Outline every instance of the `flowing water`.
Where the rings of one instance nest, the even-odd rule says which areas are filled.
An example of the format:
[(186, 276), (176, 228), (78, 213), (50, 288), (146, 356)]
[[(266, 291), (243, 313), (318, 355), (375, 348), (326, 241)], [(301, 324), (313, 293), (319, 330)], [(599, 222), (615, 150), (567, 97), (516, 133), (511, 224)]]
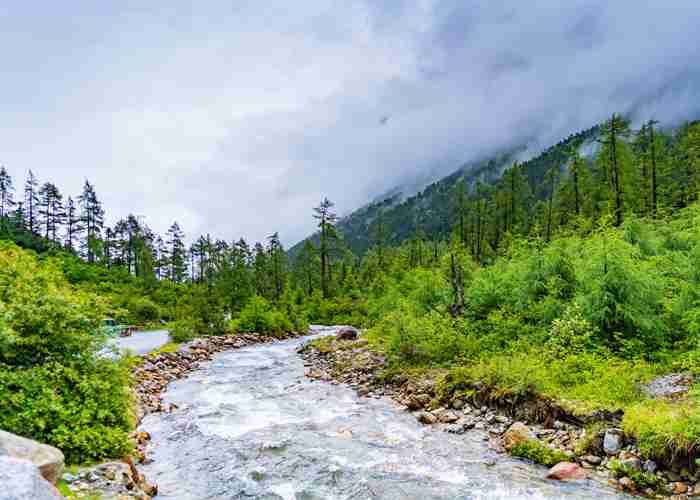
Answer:
[(148, 478), (159, 485), (161, 500), (250, 499), (318, 500), (323, 499), (551, 499), (626, 498), (603, 486), (590, 482), (558, 483), (542, 479), (545, 470), (495, 453), (488, 448), (485, 432), (473, 431), (459, 437), (417, 424), (414, 417), (389, 400), (358, 397), (351, 389), (338, 385), (305, 379), (302, 359), (295, 352), (305, 339), (250, 347), (218, 354), (212, 361), (186, 379), (172, 383), (164, 397), (181, 408), (172, 413), (148, 415), (140, 427), (153, 435), (149, 452), (154, 461), (143, 469)]

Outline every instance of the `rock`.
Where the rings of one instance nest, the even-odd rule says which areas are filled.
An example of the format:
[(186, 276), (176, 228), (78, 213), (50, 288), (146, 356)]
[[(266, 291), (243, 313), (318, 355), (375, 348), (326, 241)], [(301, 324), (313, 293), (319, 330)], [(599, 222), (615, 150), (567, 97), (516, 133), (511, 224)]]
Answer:
[(410, 396), (407, 403), (407, 407), (412, 411), (418, 410), (427, 407), (430, 403), (432, 398), (428, 394), (420, 393)]
[(510, 426), (510, 427), (503, 436), (502, 441), (504, 447), (508, 452), (517, 445), (530, 441), (538, 441), (538, 440), (534, 433), (522, 422), (516, 422)]
[(455, 410), (461, 410), (464, 408), (465, 404), (465, 402), (464, 401), (460, 399), (457, 399), (452, 402), (451, 407)]
[(644, 462), (643, 467), (644, 471), (654, 474), (657, 471), (658, 467), (655, 461), (651, 460), (648, 460)]
[(688, 491), (688, 485), (682, 482), (676, 482), (671, 484), (671, 492), (676, 495), (682, 495), (687, 493)]
[(621, 465), (625, 467), (630, 468), (637, 470), (642, 470), (642, 465), (641, 461), (638, 457), (634, 456), (627, 456), (619, 460)]
[(437, 418), (432, 414), (428, 412), (419, 412), (416, 416), (417, 420), (421, 423), (429, 425), (434, 424), (437, 422)]
[(622, 430), (615, 428), (611, 428), (606, 431), (604, 436), (603, 443), (603, 448), (606, 454), (611, 456), (616, 455), (620, 452), (624, 443), (624, 434)]
[(440, 423), (454, 423), (458, 421), (461, 416), (455, 412), (450, 410), (443, 409), (438, 411), (433, 412), (437, 418)]
[(581, 457), (582, 458), (580, 459), (589, 464), (596, 466), (600, 465), (602, 463), (602, 459), (600, 457), (593, 455), (588, 455)]
[(356, 328), (349, 326), (345, 326), (340, 328), (339, 328), (335, 338), (338, 340), (354, 340), (358, 338), (359, 332)]
[(636, 491), (636, 483), (631, 479), (627, 477), (622, 477), (624, 478), (619, 479), (618, 483), (623, 490), (626, 490), (632, 492)]
[(498, 415), (495, 417), (495, 421), (502, 424), (508, 424), (510, 423), (510, 419), (507, 417), (502, 415)]
[(585, 472), (578, 464), (570, 462), (561, 462), (550, 469), (546, 476), (547, 479), (551, 479), (564, 481), (565, 480), (579, 480), (586, 479), (587, 476)]
[(0, 485), (2, 485), (2, 493), (0, 493), (2, 500), (60, 500), (63, 498), (53, 485), (43, 478), (37, 466), (30, 461), (9, 456), (0, 456)]
[(64, 468), (64, 457), (61, 451), (51, 446), (39, 443), (35, 441), (0, 430), (0, 455), (5, 454), (11, 457), (28, 460), (38, 467), (43, 477), (54, 485), (60, 478)]

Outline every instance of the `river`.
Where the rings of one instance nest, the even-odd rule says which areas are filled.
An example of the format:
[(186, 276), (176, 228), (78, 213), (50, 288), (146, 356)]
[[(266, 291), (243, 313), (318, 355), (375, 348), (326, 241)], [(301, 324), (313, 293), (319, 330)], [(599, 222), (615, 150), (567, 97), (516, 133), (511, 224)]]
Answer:
[(629, 498), (593, 482), (559, 483), (542, 479), (545, 469), (497, 454), (489, 449), (484, 432), (472, 431), (460, 437), (418, 424), (414, 417), (390, 400), (358, 397), (349, 387), (305, 379), (303, 363), (296, 350), (305, 339), (249, 347), (222, 353), (189, 377), (170, 384), (165, 400), (180, 407), (173, 413), (148, 415), (139, 428), (152, 434), (149, 455), (154, 460), (142, 470), (149, 479), (159, 485), (159, 500), (246, 499), (323, 500), (330, 499), (552, 499)]

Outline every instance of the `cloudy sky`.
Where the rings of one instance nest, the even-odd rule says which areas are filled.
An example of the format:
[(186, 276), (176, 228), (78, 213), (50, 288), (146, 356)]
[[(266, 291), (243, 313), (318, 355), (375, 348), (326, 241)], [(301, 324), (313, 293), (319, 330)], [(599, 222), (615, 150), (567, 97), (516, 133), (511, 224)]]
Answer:
[(668, 123), (700, 115), (700, 3), (696, 0), (640, 1), (552, 0), (495, 2), (458, 0), (295, 1), (237, 0), (65, 1), (5, 0), (0, 3), (0, 159), (20, 185), (29, 168), (43, 181), (52, 180), (68, 194), (76, 194), (86, 178), (95, 184), (112, 221), (133, 211), (161, 233), (176, 219), (190, 236), (207, 232), (218, 237), (260, 239), (277, 230), (289, 245), (312, 230), (311, 208), (325, 195), (334, 200), (340, 213), (346, 213), (397, 184), (427, 173), (449, 173), (462, 163), (527, 139), (535, 149), (595, 123), (615, 110)]

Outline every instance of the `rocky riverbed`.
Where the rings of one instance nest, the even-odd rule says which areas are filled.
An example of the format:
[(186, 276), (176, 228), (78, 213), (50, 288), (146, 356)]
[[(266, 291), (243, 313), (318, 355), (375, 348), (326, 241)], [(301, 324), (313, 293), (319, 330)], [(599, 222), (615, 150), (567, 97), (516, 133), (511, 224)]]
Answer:
[[(136, 419), (139, 423), (146, 415), (163, 412), (171, 412), (177, 409), (176, 405), (163, 403), (163, 392), (171, 382), (181, 379), (201, 367), (202, 363), (210, 361), (216, 353), (237, 349), (257, 344), (264, 344), (297, 337), (308, 334), (304, 333), (293, 333), (277, 338), (248, 334), (200, 338), (182, 345), (174, 352), (162, 352), (139, 356), (132, 370), (132, 375), (135, 382), (134, 392), (137, 403), (135, 409)], [(151, 438), (148, 432), (136, 431), (131, 436), (136, 445), (133, 456), (123, 461), (112, 461), (81, 469), (73, 473), (64, 473), (63, 479), (71, 489), (81, 495), (98, 494), (105, 500), (115, 499), (122, 500), (149, 500), (158, 494), (158, 486), (147, 478), (139, 469), (150, 461), (146, 453), (146, 448)]]
[[(388, 397), (399, 403), (421, 423), (459, 436), (473, 430), (487, 433), (490, 447), (498, 453), (513, 451), (516, 445), (527, 441), (531, 447), (543, 446), (557, 452), (563, 463), (548, 471), (543, 469), (543, 475), (557, 479), (579, 479), (584, 477), (603, 483), (609, 484), (622, 491), (654, 497), (681, 500), (700, 495), (700, 473), (692, 473), (681, 466), (662, 471), (654, 461), (642, 459), (640, 452), (616, 425), (621, 416), (611, 412), (599, 415), (598, 430), (590, 434), (580, 425), (565, 420), (566, 415), (559, 408), (536, 401), (517, 407), (504, 407), (497, 404), (476, 404), (463, 398), (438, 393), (438, 384), (434, 375), (413, 377), (397, 374), (387, 378), (383, 373), (388, 366), (385, 357), (368, 349), (367, 340), (359, 337), (354, 329), (345, 329), (332, 341), (306, 345), (300, 349), (307, 377), (336, 384), (346, 384), (356, 390), (359, 395), (372, 398)], [(651, 386), (655, 390), (666, 389), (672, 381), (662, 381)], [(674, 395), (680, 390), (673, 386)]]

